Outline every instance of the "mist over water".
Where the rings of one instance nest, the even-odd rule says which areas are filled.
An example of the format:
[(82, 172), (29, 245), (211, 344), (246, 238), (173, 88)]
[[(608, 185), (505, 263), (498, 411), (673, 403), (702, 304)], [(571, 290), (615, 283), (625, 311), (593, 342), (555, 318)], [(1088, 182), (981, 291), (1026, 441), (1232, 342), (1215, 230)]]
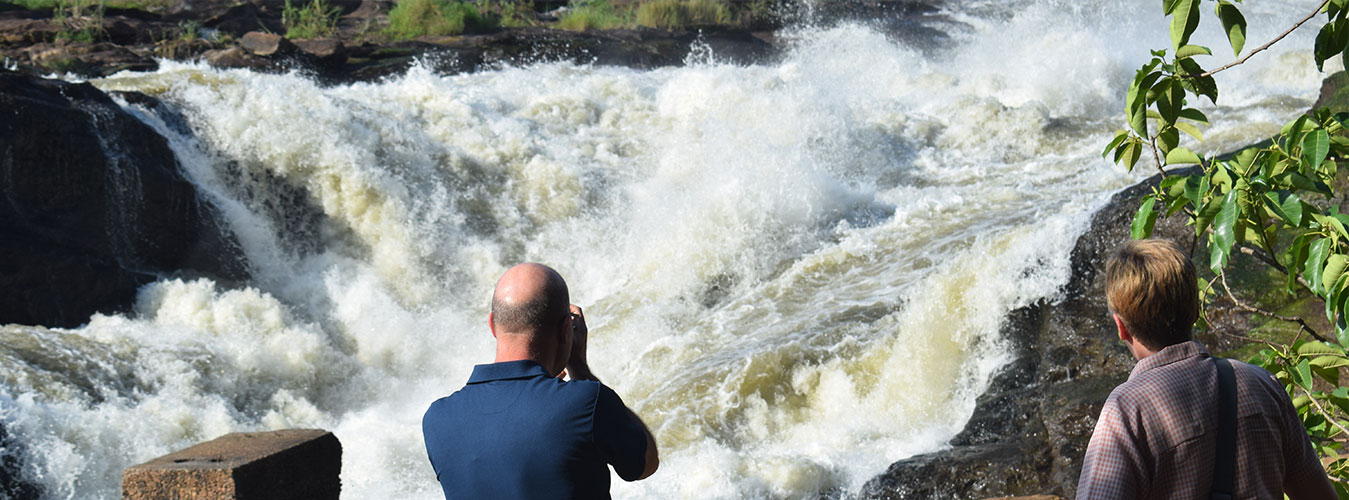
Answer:
[[(820, 491), (843, 497), (895, 460), (939, 448), (962, 428), (991, 375), (1009, 360), (998, 331), (1010, 309), (1058, 296), (1069, 275), (1068, 253), (1094, 209), (1152, 168), (1128, 175), (1098, 154), (1121, 120), (1122, 95), (1148, 49), (1170, 45), (1154, 0), (1112, 2), (962, 2), (948, 7), (949, 41), (927, 52), (898, 43), (864, 23), (785, 31), (793, 46), (778, 63), (737, 67), (700, 50), (685, 67), (644, 71), (553, 62), (445, 77), (420, 66), (383, 82), (323, 87), (298, 74), (270, 75), (167, 62), (155, 73), (126, 73), (93, 83), (106, 90), (135, 90), (158, 96), (169, 110), (124, 105), (168, 138), (189, 176), (226, 218), (252, 268), (253, 282), (229, 283), (203, 278), (164, 279), (143, 289), (133, 314), (95, 317), (80, 330), (0, 327), (0, 418), (20, 448), (25, 473), (54, 498), (116, 498), (122, 468), (227, 432), (295, 427), (330, 428), (344, 444), (342, 486), (347, 498), (436, 498), (441, 496), (421, 443), (420, 418), (428, 403), (461, 387), (475, 364), (491, 362), (494, 344), (485, 324), (491, 288), (502, 271), (521, 260), (546, 262), (561, 271), (591, 325), (591, 366), (652, 428), (663, 453), (660, 473), (641, 483), (614, 482), (615, 498), (812, 498)], [(1202, 106), (1217, 125), (1197, 151), (1224, 150), (1257, 139), (1311, 104), (1320, 82), (1309, 55), (1316, 26), (1309, 26), (1247, 66), (1219, 75), (1222, 107)], [(1252, 45), (1264, 42), (1315, 6), (1308, 2), (1245, 3)], [(1229, 61), (1221, 34), (1203, 32), (1216, 66)], [(1270, 70), (1288, 59), (1306, 71)]]

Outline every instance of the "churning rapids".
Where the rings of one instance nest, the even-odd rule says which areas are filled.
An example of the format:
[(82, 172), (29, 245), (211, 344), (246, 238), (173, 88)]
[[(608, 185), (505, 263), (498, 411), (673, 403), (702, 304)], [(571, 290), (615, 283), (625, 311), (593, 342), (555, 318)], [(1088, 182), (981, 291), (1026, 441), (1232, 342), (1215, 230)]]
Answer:
[[(940, 26), (952, 38), (925, 52), (894, 41), (863, 23), (788, 30), (789, 48), (778, 62), (740, 67), (696, 49), (684, 67), (650, 70), (544, 63), (445, 77), (419, 66), (385, 82), (323, 87), (300, 75), (272, 75), (166, 62), (156, 73), (125, 73), (92, 83), (105, 90), (134, 90), (157, 96), (186, 119), (177, 124), (133, 103), (124, 106), (167, 137), (191, 179), (224, 214), (257, 278), (245, 284), (167, 278), (143, 288), (133, 313), (93, 317), (73, 331), (6, 326), (0, 354), (0, 419), (16, 443), (25, 475), (53, 498), (117, 498), (122, 468), (231, 431), (313, 426), (333, 430), (344, 446), (342, 482), (345, 498), (437, 498), (440, 494), (421, 442), (419, 419), (429, 402), (462, 386), (474, 364), (491, 361), (493, 344), (485, 322), (493, 280), (511, 263), (535, 259), (558, 267), (591, 320), (593, 368), (651, 425), (662, 448), (662, 470), (647, 482), (614, 484), (615, 498), (803, 498), (822, 493), (845, 496), (895, 460), (936, 449), (962, 428), (991, 375), (1007, 361), (998, 330), (1010, 309), (1057, 295), (1069, 276), (1068, 252), (1092, 213), (1111, 193), (1140, 179), (1098, 157), (1108, 135), (1122, 123), (1122, 95), (1150, 49), (1170, 46), (1156, 0), (952, 2)], [(1250, 64), (1220, 75), (1220, 106), (1202, 105), (1217, 124), (1198, 151), (1222, 151), (1267, 135), (1311, 103), (1323, 75), (1315, 72), (1309, 52), (1317, 26), (1308, 26)], [(1245, 2), (1254, 47), (1314, 8), (1313, 2)], [(12, 352), (41, 345), (55, 353), (44, 367), (17, 363)], [(1210, 26), (1200, 42), (1216, 49), (1207, 67), (1230, 61), (1225, 40)]]

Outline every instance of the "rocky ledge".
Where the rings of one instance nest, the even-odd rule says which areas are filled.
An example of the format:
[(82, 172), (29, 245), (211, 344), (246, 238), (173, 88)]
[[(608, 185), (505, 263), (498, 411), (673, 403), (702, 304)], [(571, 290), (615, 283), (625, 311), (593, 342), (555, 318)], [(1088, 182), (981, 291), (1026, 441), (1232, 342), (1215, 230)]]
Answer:
[[(287, 39), (282, 17), (286, 0), (167, 0), (172, 3), (155, 11), (107, 8), (94, 15), (73, 16), (66, 10), (31, 10), (0, 1), (0, 62), (14, 70), (37, 75), (59, 74), (87, 77), (105, 76), (124, 70), (153, 71), (161, 60), (198, 60), (220, 68), (247, 68), (260, 71), (302, 70), (325, 82), (366, 81), (403, 72), (418, 59), (440, 73), (470, 72), (501, 65), (557, 61), (645, 68), (683, 64), (697, 43), (711, 50), (719, 60), (743, 64), (767, 61), (776, 56), (785, 43), (774, 34), (785, 24), (809, 16), (821, 24), (860, 18), (902, 42), (930, 49), (947, 37), (938, 26), (954, 23), (940, 12), (940, 0), (881, 0), (865, 2), (823, 2), (831, 8), (806, 8), (791, 0), (772, 0), (776, 14), (744, 19), (728, 25), (696, 26), (670, 30), (649, 28), (576, 31), (558, 29), (555, 14), (539, 13), (532, 26), (494, 29), (482, 33), (397, 40), (388, 33), (388, 16), (395, 0), (328, 0), (338, 13), (333, 30), (323, 39)], [(566, 5), (566, 1), (534, 2), (535, 7)], [(726, 0), (734, 8), (751, 0)]]

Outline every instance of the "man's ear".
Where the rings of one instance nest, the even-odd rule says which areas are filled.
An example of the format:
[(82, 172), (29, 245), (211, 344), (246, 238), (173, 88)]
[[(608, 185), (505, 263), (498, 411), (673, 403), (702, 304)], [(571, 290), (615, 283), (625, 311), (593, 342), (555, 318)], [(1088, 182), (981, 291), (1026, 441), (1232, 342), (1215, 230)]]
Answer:
[(497, 338), (497, 333), (495, 330), (494, 317), (493, 313), (489, 312), (488, 318), (489, 328), (494, 338)]
[(1126, 325), (1118, 315), (1119, 314), (1112, 313), (1112, 317), (1116, 323), (1119, 339), (1127, 343), (1132, 343), (1134, 340)]

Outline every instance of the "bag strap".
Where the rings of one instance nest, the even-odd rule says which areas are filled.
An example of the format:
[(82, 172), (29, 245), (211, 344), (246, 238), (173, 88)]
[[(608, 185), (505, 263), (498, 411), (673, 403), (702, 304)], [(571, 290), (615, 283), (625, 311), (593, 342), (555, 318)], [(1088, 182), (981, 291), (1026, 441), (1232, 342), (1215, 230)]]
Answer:
[(1237, 390), (1234, 370), (1228, 359), (1213, 357), (1217, 370), (1219, 385), (1219, 422), (1214, 466), (1213, 481), (1210, 498), (1214, 500), (1229, 500), (1234, 498), (1237, 413)]

